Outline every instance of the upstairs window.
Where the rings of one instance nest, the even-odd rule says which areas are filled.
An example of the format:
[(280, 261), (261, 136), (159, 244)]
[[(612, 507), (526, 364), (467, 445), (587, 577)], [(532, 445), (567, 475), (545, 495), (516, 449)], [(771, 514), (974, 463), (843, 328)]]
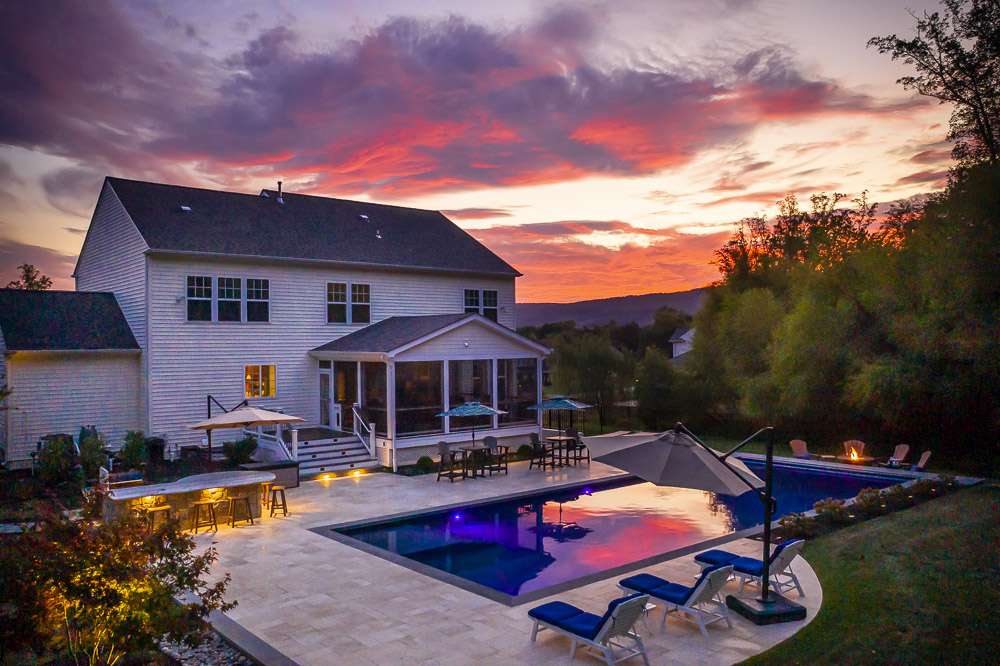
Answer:
[(464, 289), (464, 313), (479, 314), (495, 322), (498, 321), (498, 290), (474, 289)]
[(276, 365), (247, 365), (244, 372), (245, 394), (245, 398), (249, 399), (260, 398), (272, 398), (276, 397)]
[(328, 323), (348, 323), (347, 297), (347, 283), (327, 283), (327, 317)]
[(187, 321), (212, 321), (212, 278), (205, 276), (187, 276)]
[(366, 284), (351, 284), (351, 319), (352, 323), (370, 323), (370, 285)]
[(217, 313), (218, 321), (239, 322), (242, 320), (242, 282), (240, 278), (219, 277), (218, 280), (218, 292)]
[(246, 320), (249, 322), (269, 322), (269, 280), (263, 279), (247, 279), (247, 293)]

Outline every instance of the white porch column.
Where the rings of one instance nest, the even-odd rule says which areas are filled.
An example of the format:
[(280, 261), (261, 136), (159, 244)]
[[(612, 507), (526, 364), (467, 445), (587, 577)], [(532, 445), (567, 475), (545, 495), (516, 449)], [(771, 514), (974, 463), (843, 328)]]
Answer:
[[(497, 374), (498, 366), (498, 361), (495, 357), (491, 359), (492, 369), (491, 375), (492, 385), (491, 389), (492, 397), (492, 406), (494, 409), (498, 409), (498, 396), (497, 392), (498, 382)], [(494, 414), (491, 418), (493, 429), (497, 429), (499, 416)]]
[[(536, 358), (536, 404), (540, 405), (543, 398), (543, 367), (544, 357)], [(543, 414), (541, 409), (536, 409), (536, 420), (540, 430), (543, 423)]]
[(360, 407), (362, 403), (362, 361), (356, 361), (356, 403)]
[(291, 428), (291, 452), (293, 460), (298, 460), (298, 428)]
[(395, 412), (396, 406), (395, 377), (395, 361), (387, 358), (386, 365), (387, 378), (386, 385), (387, 427), (387, 434), (390, 444), (390, 453), (393, 472), (397, 472), (396, 453), (396, 416)]
[[(446, 358), (442, 365), (442, 387), (443, 394), (442, 398), (443, 412), (447, 412), (450, 408), (450, 375), (449, 362)], [(450, 434), (450, 416), (443, 417), (444, 423), (444, 434)]]

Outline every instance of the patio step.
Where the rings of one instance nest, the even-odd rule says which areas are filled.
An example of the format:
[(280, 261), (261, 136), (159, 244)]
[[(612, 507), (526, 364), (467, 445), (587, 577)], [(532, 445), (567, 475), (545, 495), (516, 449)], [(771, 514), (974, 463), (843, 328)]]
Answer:
[(332, 473), (348, 471), (359, 469), (371, 469), (379, 466), (378, 462), (370, 456), (364, 445), (355, 437), (346, 442), (343, 438), (336, 442), (312, 442), (298, 447), (298, 459), (300, 463), (300, 476), (313, 476), (324, 473)]

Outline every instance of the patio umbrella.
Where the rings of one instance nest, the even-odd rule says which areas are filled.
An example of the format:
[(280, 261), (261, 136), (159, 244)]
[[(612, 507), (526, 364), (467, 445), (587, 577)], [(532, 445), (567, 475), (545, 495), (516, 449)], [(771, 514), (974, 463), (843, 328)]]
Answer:
[[(773, 428), (763, 428), (724, 454), (717, 454), (679, 422), (672, 430), (660, 434), (636, 433), (583, 437), (584, 442), (590, 449), (593, 459), (612, 465), (658, 485), (689, 488), (731, 495), (740, 495), (749, 491), (754, 491), (763, 502), (764, 511), (761, 599), (739, 599), (731, 595), (727, 599), (727, 605), (757, 624), (762, 624), (801, 619), (805, 618), (805, 609), (776, 593), (769, 594), (769, 572), (771, 525), (775, 502), (773, 496)], [(729, 457), (763, 432), (768, 432), (765, 481), (760, 480), (740, 460)]]
[(209, 463), (212, 461), (212, 431), (218, 429), (239, 428), (243, 427), (299, 423), (305, 420), (298, 417), (249, 406), (246, 406), (227, 411), (190, 426), (189, 428), (207, 431)]
[[(477, 401), (473, 401), (459, 405), (443, 412), (437, 414), (438, 417), (446, 417), (492, 416), (495, 415), (506, 414), (507, 412), (502, 410), (496, 409), (490, 406), (484, 405)], [(475, 441), (475, 424), (473, 424), (472, 431), (472, 440), (473, 446)]]
[(561, 415), (562, 411), (569, 411), (571, 420), (570, 425), (572, 428), (572, 416), (573, 412), (592, 408), (592, 405), (587, 404), (564, 396), (554, 396), (528, 408), (528, 409), (538, 411), (557, 411), (557, 429), (561, 431)]

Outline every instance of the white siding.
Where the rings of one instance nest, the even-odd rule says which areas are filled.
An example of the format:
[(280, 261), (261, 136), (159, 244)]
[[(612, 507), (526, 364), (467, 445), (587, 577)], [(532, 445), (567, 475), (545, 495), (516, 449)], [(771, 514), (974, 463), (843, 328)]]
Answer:
[(140, 385), (140, 355), (136, 353), (90, 352), (18, 352), (8, 358), (8, 376), (11, 388), (9, 419), (11, 440), (9, 458), (14, 459), (27, 459), (40, 436), (52, 433), (77, 434), (82, 425), (95, 425), (114, 449), (120, 445), (126, 431), (142, 429)]
[[(245, 364), (272, 363), (277, 366), (277, 398), (250, 401), (265, 408), (280, 407), (315, 424), (319, 422), (318, 362), (307, 354), (312, 349), (364, 326), (326, 323), (326, 283), (347, 280), (371, 284), (372, 323), (393, 315), (419, 315), (463, 312), (464, 288), (498, 289), (501, 323), (514, 327), (514, 278), (461, 277), (414, 273), (336, 269), (304, 264), (150, 258), (150, 338), (149, 342), (150, 410), (150, 433), (166, 434), (171, 445), (199, 442), (203, 434), (187, 429), (190, 424), (205, 417), (206, 395), (211, 394), (228, 407), (243, 400), (243, 369)], [(270, 323), (186, 322), (185, 284), (187, 275), (223, 276), (270, 279)], [(218, 432), (213, 440), (219, 442), (234, 436), (234, 432)]]
[(398, 361), (440, 359), (530, 358), (536, 358), (542, 356), (536, 350), (515, 340), (501, 334), (478, 322), (472, 321), (403, 352), (396, 357)]
[(81, 291), (101, 291), (114, 293), (140, 347), (146, 348), (146, 335), (145, 252), (147, 245), (110, 186), (105, 183), (96, 207), (79, 259), (76, 271), (76, 290)]

